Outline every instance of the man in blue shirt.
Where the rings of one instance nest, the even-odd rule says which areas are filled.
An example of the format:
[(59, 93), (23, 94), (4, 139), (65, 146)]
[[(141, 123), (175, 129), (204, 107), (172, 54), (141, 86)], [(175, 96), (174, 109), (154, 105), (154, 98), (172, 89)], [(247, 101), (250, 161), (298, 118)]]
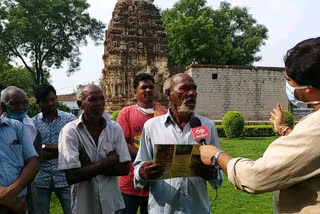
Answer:
[[(28, 112), (28, 105), (29, 103), (27, 95), (23, 90), (15, 86), (7, 86), (2, 92), (1, 100), (2, 104), (2, 110), (3, 112), (1, 116), (17, 120), (23, 123), (24, 129), (24, 137), (30, 139), (30, 142), (33, 143), (37, 136), (37, 132), (32, 120), (27, 114)], [(34, 209), (36, 201), (31, 199), (33, 194), (35, 197), (35, 194), (31, 192), (34, 190), (32, 182), (27, 187), (27, 197), (26, 195), (28, 206), (28, 214), (34, 214)]]
[(153, 161), (155, 152), (154, 148), (156, 144), (183, 144), (190, 145), (198, 143), (192, 138), (190, 122), (191, 117), (196, 117), (200, 120), (202, 125), (206, 125), (211, 136), (205, 143), (219, 147), (219, 141), (216, 128), (213, 122), (209, 118), (194, 114), (197, 94), (196, 89), (196, 85), (191, 77), (184, 73), (177, 74), (170, 78), (165, 84), (164, 91), (170, 102), (170, 108), (167, 114), (150, 119), (145, 123), (141, 137), (140, 146), (137, 156), (134, 163), (134, 180), (136, 188), (143, 188), (150, 184), (149, 205), (149, 213), (166, 214), (203, 213), (210, 213), (210, 207), (207, 189), (206, 180), (216, 189), (222, 184), (223, 179), (222, 170), (215, 171), (211, 166), (205, 167), (201, 162), (193, 166), (198, 177), (183, 177), (159, 180), (156, 180), (161, 177), (164, 171), (164, 167), (160, 164)]
[[(31, 182), (34, 177), (38, 172), (39, 166), (37, 158), (37, 154), (29, 138), (25, 137), (24, 134), (23, 124), (18, 121), (2, 117), (0, 119), (0, 214), (19, 213), (23, 213), (26, 208), (26, 202), (25, 198), (26, 192), (25, 186)], [(0, 107), (0, 114), (2, 113)]]
[(55, 89), (50, 85), (41, 85), (35, 88), (35, 97), (42, 111), (34, 117), (33, 120), (37, 130), (40, 132), (42, 140), (42, 151), (38, 152), (42, 161), (40, 166), (40, 170), (34, 181), (36, 188), (37, 205), (35, 209), (36, 214), (49, 214), (51, 193), (55, 192), (61, 204), (64, 214), (71, 214), (71, 189), (66, 180), (65, 171), (58, 171), (58, 139), (60, 130), (68, 123), (76, 119), (74, 115), (66, 112), (57, 110), (57, 98)]

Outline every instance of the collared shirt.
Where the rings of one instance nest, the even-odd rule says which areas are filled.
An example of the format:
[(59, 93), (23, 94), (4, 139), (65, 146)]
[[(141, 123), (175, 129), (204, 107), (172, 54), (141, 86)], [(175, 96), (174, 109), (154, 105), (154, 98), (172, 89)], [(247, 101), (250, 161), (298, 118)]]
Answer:
[[(110, 120), (110, 116), (106, 113), (104, 113), (104, 117), (106, 124), (99, 137), (97, 146), (90, 134), (83, 121), (83, 113), (78, 119), (67, 124), (61, 131), (59, 139), (59, 170), (63, 170), (77, 168), (81, 168), (81, 163), (79, 159), (79, 150), (82, 149), (87, 153), (92, 163), (96, 163), (104, 160), (111, 151), (115, 151), (118, 154), (120, 162), (124, 162), (131, 161), (131, 159), (122, 130), (119, 124)], [(125, 207), (117, 181), (117, 176), (110, 176), (98, 175), (94, 177), (76, 184), (72, 185), (72, 213), (81, 214), (86, 214), (90, 213), (99, 214), (111, 214)]]
[[(137, 142), (140, 142), (141, 133), (145, 122), (151, 118), (164, 114), (168, 111), (158, 103), (154, 103), (153, 111), (150, 111), (149, 114), (144, 110), (136, 104), (136, 105), (127, 106), (120, 111), (118, 116), (117, 121), (121, 126), (124, 133), (125, 138), (128, 138), (128, 143), (137, 147), (138, 147)], [(142, 189), (138, 189), (134, 188), (134, 184), (133, 180), (134, 174), (134, 169), (131, 162), (130, 164), (130, 173), (126, 176), (120, 176), (118, 182), (119, 180), (119, 185), (121, 192), (129, 195), (140, 196), (148, 197), (149, 193), (149, 188)]]
[[(42, 140), (42, 144), (53, 145), (57, 145), (58, 141), (59, 133), (61, 130), (67, 123), (76, 119), (75, 115), (62, 111), (57, 110), (57, 117), (52, 123), (44, 118), (42, 112), (33, 117), (33, 120), (37, 130), (40, 132)], [(47, 160), (41, 163), (39, 172), (36, 177), (34, 181), (35, 185), (39, 187), (50, 188), (52, 184), (56, 188), (68, 186), (64, 172), (58, 170), (58, 158), (55, 159)]]
[[(169, 110), (166, 115), (161, 116), (150, 119), (145, 123), (140, 142), (140, 147), (134, 164), (134, 180), (136, 188), (143, 188), (146, 184), (150, 183), (149, 206), (149, 213), (191, 213), (208, 213), (210, 209), (209, 199), (207, 191), (206, 180), (200, 177), (163, 179), (165, 180), (145, 181), (139, 175), (139, 170), (144, 161), (154, 160), (154, 144), (198, 144), (194, 140), (191, 132), (191, 128), (188, 122), (182, 131), (175, 122)], [(213, 122), (207, 118), (197, 115), (193, 115), (200, 119), (202, 125), (206, 125), (212, 137), (205, 143), (220, 147), (216, 128)], [(209, 182), (213, 187), (217, 188), (222, 185), (223, 177), (223, 173), (219, 170), (218, 178)]]
[[(23, 118), (22, 122), (24, 125), (24, 133), (25, 137), (30, 138), (30, 142), (32, 142), (33, 143), (37, 135), (37, 131), (34, 124), (32, 119), (27, 115)], [(2, 116), (4, 117), (8, 117), (8, 114), (5, 112), (3, 112)]]
[[(8, 186), (15, 182), (24, 166), (24, 162), (31, 157), (38, 156), (29, 138), (26, 138), (24, 135), (23, 124), (18, 121), (2, 117), (0, 119), (0, 186)], [(18, 196), (22, 196), (26, 194), (25, 188)]]
[(320, 213), (320, 111), (318, 110), (301, 120), (294, 128), (289, 135), (281, 137), (271, 143), (261, 158), (255, 161), (243, 158), (235, 158), (228, 162), (228, 180), (239, 189), (251, 193), (255, 194), (274, 191), (274, 213), (291, 213), (316, 214)]

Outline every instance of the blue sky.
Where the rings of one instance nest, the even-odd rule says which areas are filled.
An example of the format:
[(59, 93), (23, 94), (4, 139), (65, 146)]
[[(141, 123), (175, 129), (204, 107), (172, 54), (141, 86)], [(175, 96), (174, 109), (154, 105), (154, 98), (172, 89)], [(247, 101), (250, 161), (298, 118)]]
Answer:
[[(254, 64), (257, 66), (283, 66), (283, 57), (288, 49), (292, 47), (298, 42), (308, 38), (320, 36), (320, 30), (319, 26), (320, 14), (319, 10), (320, 4), (320, 0), (309, 0), (305, 1), (299, 0), (226, 0), (234, 6), (248, 7), (249, 11), (259, 24), (265, 25), (269, 31), (269, 37), (265, 45), (261, 49), (258, 55), (262, 56), (262, 60)], [(102, 57), (104, 49), (102, 43), (98, 46), (94, 46), (91, 41), (86, 47), (81, 47), (82, 59), (80, 70), (69, 77), (64, 73), (66, 69), (52, 70), (51, 75), (51, 82), (56, 89), (58, 94), (72, 93), (78, 84), (85, 84), (93, 82), (97, 83), (102, 74), (103, 64)], [(89, 10), (91, 16), (100, 20), (107, 25), (112, 17), (112, 12), (116, 4), (117, 0), (87, 0), (91, 6)], [(166, 0), (155, 0), (153, 3), (162, 9), (171, 8), (176, 1)], [(207, 0), (208, 4), (214, 8), (218, 8), (221, 1), (217, 0)]]

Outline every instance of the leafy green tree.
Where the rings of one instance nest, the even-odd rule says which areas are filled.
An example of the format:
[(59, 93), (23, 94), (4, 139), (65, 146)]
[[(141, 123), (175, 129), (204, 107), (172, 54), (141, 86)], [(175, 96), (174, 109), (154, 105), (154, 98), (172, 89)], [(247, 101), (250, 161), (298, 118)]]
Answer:
[(33, 76), (36, 85), (45, 83), (49, 77), (49, 72), (51, 67), (61, 68), (62, 62), (67, 61), (69, 62), (68, 74), (74, 72), (79, 68), (80, 62), (79, 54), (80, 56), (79, 46), (83, 44), (87, 44), (87, 36), (97, 42), (103, 38), (103, 31), (104, 25), (99, 21), (90, 17), (88, 11), (89, 5), (86, 0), (0, 0), (0, 50), (11, 57), (19, 59)]
[(267, 37), (267, 30), (265, 26), (258, 24), (254, 18), (249, 14), (247, 8), (236, 7), (232, 7), (228, 2), (221, 2), (219, 9), (215, 10), (210, 7), (206, 6), (206, 0), (180, 0), (174, 5), (172, 9), (167, 9), (162, 12), (162, 18), (165, 29), (167, 33), (167, 37), (169, 50), (169, 65), (175, 67), (184, 67), (194, 62), (205, 64), (219, 64), (242, 65), (250, 65), (255, 62), (260, 60), (261, 56), (256, 56)]
[(33, 93), (34, 80), (30, 72), (26, 69), (21, 66), (19, 67), (14, 67), (7, 64), (0, 73), (0, 80), (1, 84), (8, 86), (16, 86), (22, 89), (26, 92), (28, 96), (31, 96)]

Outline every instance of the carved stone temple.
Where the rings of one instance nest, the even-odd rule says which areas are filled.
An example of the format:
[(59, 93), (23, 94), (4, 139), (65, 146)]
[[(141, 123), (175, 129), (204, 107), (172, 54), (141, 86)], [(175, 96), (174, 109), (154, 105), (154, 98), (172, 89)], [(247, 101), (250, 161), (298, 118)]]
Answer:
[(153, 3), (153, 0), (118, 0), (114, 10), (112, 18), (105, 34), (104, 53), (103, 57), (104, 65), (103, 74), (104, 88), (104, 92), (106, 99), (106, 111), (110, 112), (121, 109), (122, 107), (136, 103), (133, 93), (133, 79), (136, 74), (144, 72), (153, 74), (155, 78), (156, 83), (157, 101), (161, 103), (166, 103), (166, 99), (163, 95), (162, 90), (163, 83), (169, 76), (169, 71), (167, 66), (168, 62), (168, 50), (166, 41), (166, 37), (159, 12)]

